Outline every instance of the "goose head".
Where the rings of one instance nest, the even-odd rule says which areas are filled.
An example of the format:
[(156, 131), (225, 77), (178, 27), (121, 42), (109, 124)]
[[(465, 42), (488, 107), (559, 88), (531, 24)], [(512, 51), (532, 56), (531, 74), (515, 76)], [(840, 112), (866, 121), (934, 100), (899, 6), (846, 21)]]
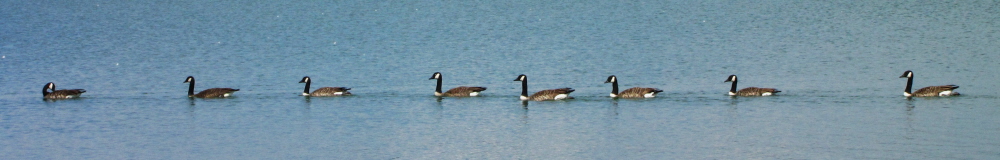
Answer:
[(909, 70), (908, 70), (904, 72), (903, 75), (902, 75), (898, 78), (912, 78), (913, 76), (913, 72)]
[(311, 82), (311, 78), (307, 76), (303, 77), (298, 83), (307, 83)]
[(188, 83), (193, 82), (196, 80), (192, 77), (194, 76), (188, 76), (184, 82), (184, 83)]
[(522, 74), (518, 76), (514, 81), (525, 81), (527, 80), (526, 75)]
[(429, 80), (432, 79), (440, 79), (442, 75), (441, 74), (440, 72), (435, 72)]
[(737, 76), (735, 75), (731, 75), (723, 82), (737, 82)]
[(605, 83), (613, 83), (617, 82), (617, 79), (615, 75), (612, 75), (608, 77)]

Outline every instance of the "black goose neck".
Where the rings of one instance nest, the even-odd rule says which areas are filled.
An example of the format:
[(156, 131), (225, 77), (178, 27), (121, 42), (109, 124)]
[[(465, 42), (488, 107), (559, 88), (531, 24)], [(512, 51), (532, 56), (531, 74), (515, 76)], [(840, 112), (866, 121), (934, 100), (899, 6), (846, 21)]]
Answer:
[(192, 78), (190, 82), (189, 81), (189, 86), (188, 95), (189, 97), (194, 95), (195, 80)]
[(732, 83), (731, 87), (730, 92), (735, 93), (737, 90), (737, 82), (739, 81), (732, 81)]
[(613, 81), (612, 83), (613, 91), (612, 89), (612, 94), (613, 94), (617, 95), (619, 92), (619, 88), (618, 83), (617, 81)]
[(307, 80), (306, 82), (305, 80), (305, 85), (303, 93), (304, 93), (308, 94), (310, 89), (311, 84), (311, 80)]
[(42, 91), (44, 97), (45, 96), (47, 95), (51, 92), (47, 91), (49, 89), (47, 85), (46, 87), (44, 87)]
[(528, 94), (528, 83), (527, 78), (524, 78), (522, 81), (522, 89), (521, 96), (525, 96), (525, 98)]
[(913, 77), (909, 77), (907, 78), (907, 82), (904, 92), (907, 93), (912, 93), (911, 90), (913, 81)]
[(435, 92), (438, 93), (442, 93), (442, 81), (443, 77), (442, 76), (438, 76), (436, 79), (436, 85)]

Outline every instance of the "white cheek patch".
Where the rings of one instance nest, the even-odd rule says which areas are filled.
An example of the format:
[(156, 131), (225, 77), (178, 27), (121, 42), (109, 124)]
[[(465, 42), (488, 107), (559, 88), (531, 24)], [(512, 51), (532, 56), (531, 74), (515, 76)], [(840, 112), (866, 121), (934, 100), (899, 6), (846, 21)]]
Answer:
[(617, 97), (617, 95), (613, 93), (612, 94), (611, 92), (610, 97), (615, 98), (613, 97)]
[(737, 94), (733, 92), (728, 92), (728, 95), (732, 96)]
[(525, 101), (523, 100), (528, 100), (528, 97), (524, 96), (520, 96), (520, 100)]
[(471, 96), (478, 96), (479, 94), (479, 92), (472, 92), (468, 95)]
[(442, 96), (443, 94), (439, 92), (435, 92), (434, 95), (437, 96)]
[(907, 97), (913, 96), (912, 95), (912, 94), (907, 92), (903, 92), (905, 93), (903, 95)]
[(308, 96), (311, 94), (303, 92), (302, 95), (303, 96)]
[(567, 98), (569, 96), (566, 94), (560, 94), (556, 95), (553, 99), (555, 100), (559, 100)]

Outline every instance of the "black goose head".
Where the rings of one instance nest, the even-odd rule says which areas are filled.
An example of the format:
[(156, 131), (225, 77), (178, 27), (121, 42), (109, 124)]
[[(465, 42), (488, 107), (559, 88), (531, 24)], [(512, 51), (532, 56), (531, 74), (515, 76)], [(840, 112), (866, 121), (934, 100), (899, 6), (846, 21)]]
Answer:
[(43, 95), (44, 96), (48, 95), (50, 92), (46, 90), (50, 90), (51, 89), (54, 93), (55, 87), (55, 86), (53, 82), (50, 82), (48, 83), (44, 86), (42, 91)]
[(302, 78), (299, 83), (307, 83), (311, 82), (311, 80), (309, 76), (306, 76)]
[(526, 75), (522, 74), (518, 76), (514, 81), (525, 81), (527, 80)]
[(53, 82), (48, 82), (50, 83), (47, 83), (43, 89), (43, 90), (48, 89), (54, 91), (55, 91), (55, 87), (56, 88)]
[(432, 79), (440, 79), (442, 75), (441, 74), (440, 72), (435, 72), (429, 80)]
[(737, 82), (737, 76), (735, 75), (731, 75), (723, 82)]
[(912, 78), (913, 76), (913, 72), (909, 70), (905, 71), (899, 78)]
[(184, 83), (188, 83), (196, 81), (195, 80), (193, 76), (188, 76), (184, 82)]
[(613, 83), (617, 82), (617, 79), (615, 75), (612, 75), (608, 77), (605, 83)]

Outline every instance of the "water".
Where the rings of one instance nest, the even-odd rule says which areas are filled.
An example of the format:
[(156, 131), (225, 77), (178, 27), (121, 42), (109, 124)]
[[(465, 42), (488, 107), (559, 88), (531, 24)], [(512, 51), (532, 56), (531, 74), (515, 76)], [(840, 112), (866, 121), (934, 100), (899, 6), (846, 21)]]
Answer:
[[(110, 3), (99, 1), (0, 1), (0, 138), (0, 159), (521, 159), (995, 159), (1000, 157), (1000, 109), (995, 104), (998, 100), (998, 49), (1000, 2), (733, 2), (729, 1), (538, 2), (248, 2), (147, 1)], [(915, 87), (951, 84), (960, 85), (961, 97), (904, 99), (902, 95), (905, 79), (896, 78), (906, 70), (915, 71)], [(521, 84), (512, 80), (519, 74), (528, 74), (531, 91), (564, 87), (576, 88), (575, 100), (521, 103), (517, 98)], [(655, 99), (615, 100), (606, 97), (611, 85), (602, 83), (610, 75), (617, 75), (622, 87), (656, 87), (666, 91)], [(480, 98), (433, 98), (434, 81), (427, 79), (435, 72), (443, 72), (445, 88), (465, 85), (489, 87)], [(725, 95), (730, 84), (722, 83), (729, 74), (740, 75), (740, 87), (774, 87), (783, 91), (779, 96), (756, 98), (731, 98)], [(307, 98), (299, 96), (302, 75), (313, 77), (313, 87), (342, 86), (354, 88), (352, 97)], [(187, 99), (185, 76), (196, 76), (198, 90), (216, 87), (240, 88), (233, 98), (224, 99)], [(89, 90), (78, 100), (42, 101), (39, 89), (53, 81), (60, 89), (81, 88)]]

